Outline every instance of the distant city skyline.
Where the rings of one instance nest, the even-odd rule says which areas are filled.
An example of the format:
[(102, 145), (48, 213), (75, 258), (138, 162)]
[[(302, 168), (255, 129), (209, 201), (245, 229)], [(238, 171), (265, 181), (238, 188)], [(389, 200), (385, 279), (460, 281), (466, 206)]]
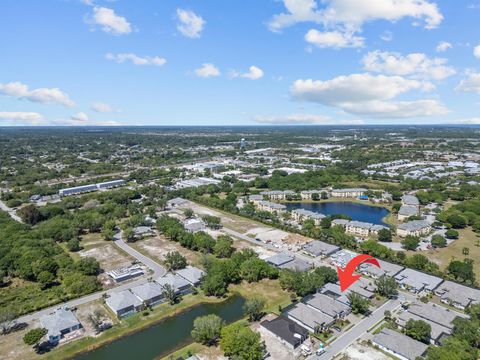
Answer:
[(345, 125), (384, 124), (389, 125), (480, 124), (480, 1), (414, 0), (259, 0), (221, 1), (97, 0), (3, 0), (0, 6), (4, 18), (0, 24), (1, 54), (0, 61), (0, 126), (34, 126), (203, 125), (220, 126), (243, 125)]

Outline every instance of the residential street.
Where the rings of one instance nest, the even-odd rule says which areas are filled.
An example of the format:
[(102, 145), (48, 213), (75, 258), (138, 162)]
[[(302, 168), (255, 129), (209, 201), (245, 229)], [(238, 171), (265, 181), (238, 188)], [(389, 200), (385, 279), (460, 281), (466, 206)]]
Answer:
[(16, 221), (23, 223), (23, 222), (19, 216), (17, 215), (16, 214), (16, 210), (13, 209), (8, 207), (1, 199), (0, 202), (0, 209), (6, 212)]

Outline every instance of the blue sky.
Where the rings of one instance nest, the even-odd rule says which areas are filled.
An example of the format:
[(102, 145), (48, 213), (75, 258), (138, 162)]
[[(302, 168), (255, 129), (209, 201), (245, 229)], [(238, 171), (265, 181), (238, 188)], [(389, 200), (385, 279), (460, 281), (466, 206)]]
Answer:
[(3, 0), (0, 4), (0, 12), (4, 15), (0, 27), (0, 125), (216, 125), (321, 124), (383, 124), (480, 123), (480, 0), (227, 0), (168, 1), (164, 0)]

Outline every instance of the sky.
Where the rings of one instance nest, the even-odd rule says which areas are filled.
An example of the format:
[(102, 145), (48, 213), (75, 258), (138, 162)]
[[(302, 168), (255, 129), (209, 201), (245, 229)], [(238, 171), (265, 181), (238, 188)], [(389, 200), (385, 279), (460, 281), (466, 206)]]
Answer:
[(188, 0), (1, 0), (0, 8), (0, 126), (33, 125), (100, 126), (111, 125), (235, 125), (480, 124), (480, 0)]

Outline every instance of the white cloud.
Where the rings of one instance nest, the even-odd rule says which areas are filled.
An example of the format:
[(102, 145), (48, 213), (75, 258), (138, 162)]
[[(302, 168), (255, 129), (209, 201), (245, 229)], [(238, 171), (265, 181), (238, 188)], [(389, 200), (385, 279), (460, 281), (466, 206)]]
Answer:
[(291, 94), (296, 99), (339, 108), (348, 113), (381, 118), (395, 118), (440, 115), (446, 114), (448, 110), (442, 104), (435, 100), (399, 101), (391, 101), (397, 96), (412, 90), (420, 90), (427, 91), (431, 89), (431, 84), (416, 80), (408, 79), (398, 76), (373, 75), (365, 73), (363, 74), (353, 74), (346, 76), (341, 76), (325, 81), (308, 79), (304, 80), (300, 79), (295, 81), (291, 88)]
[(448, 42), (444, 41), (440, 41), (437, 45), (436, 50), (438, 52), (443, 52), (447, 51), (447, 50), (452, 48), (452, 44)]
[(71, 116), (71, 120), (77, 121), (80, 122), (87, 122), (89, 119), (88, 115), (86, 113), (82, 112), (79, 112)]
[(480, 59), (480, 45), (476, 45), (478, 46), (474, 47), (474, 49), (473, 53), (475, 57)]
[(116, 121), (85, 121), (73, 119), (69, 119), (61, 119), (55, 120), (51, 122), (51, 125), (60, 126), (118, 126), (122, 125), (122, 124)]
[(234, 71), (231, 74), (232, 77), (239, 77), (246, 78), (252, 80), (256, 80), (261, 78), (265, 75), (264, 74), (263, 70), (253, 65), (249, 67), (249, 71), (244, 73), (241, 73)]
[(312, 114), (287, 114), (289, 115), (269, 116), (258, 116), (254, 117), (254, 121), (258, 123), (268, 124), (285, 125), (326, 125), (339, 124), (344, 125), (351, 124), (361, 124), (365, 123), (361, 120), (341, 120), (337, 121), (328, 116)]
[(33, 102), (44, 103), (55, 103), (70, 107), (74, 106), (75, 104), (69, 97), (68, 95), (57, 88), (41, 88), (30, 90), (28, 86), (20, 82), (12, 82), (4, 84), (0, 83), (0, 94), (2, 94), (13, 97), (19, 99), (25, 99)]
[(94, 102), (96, 103), (92, 103), (90, 109), (96, 112), (103, 113), (114, 112), (115, 110), (108, 104), (100, 102)]
[(11, 121), (15, 123), (19, 122), (23, 124), (36, 125), (42, 124), (44, 120), (43, 116), (41, 114), (34, 112), (0, 112), (0, 121)]
[(194, 70), (195, 74), (199, 77), (207, 78), (210, 77), (215, 77), (220, 76), (220, 72), (218, 68), (214, 65), (211, 63), (205, 63), (199, 68)]
[(405, 56), (394, 52), (389, 52), (373, 51), (365, 55), (362, 60), (365, 69), (369, 71), (394, 75), (409, 76), (420, 79), (442, 80), (455, 74), (456, 72), (453, 68), (446, 66), (447, 60), (442, 58), (430, 58), (426, 55), (422, 53), (412, 53)]
[(321, 32), (315, 29), (310, 29), (305, 36), (305, 40), (309, 43), (314, 45), (320, 48), (325, 48), (329, 47), (338, 49), (343, 48), (352, 47), (350, 48), (362, 47), (364, 44), (364, 38), (362, 37), (355, 36), (351, 33), (336, 31), (331, 31)]
[(123, 53), (117, 54), (107, 53), (105, 56), (106, 59), (114, 61), (118, 63), (123, 63), (129, 61), (133, 63), (131, 64), (138, 65), (149, 65), (162, 66), (167, 62), (166, 59), (156, 56), (152, 57), (148, 56), (139, 56), (135, 54), (131, 53)]
[(469, 125), (467, 124), (475, 125), (480, 124), (480, 117), (473, 117), (475, 118), (460, 119), (453, 122), (453, 123), (460, 124), (464, 124)]
[(199, 38), (206, 22), (203, 18), (197, 15), (193, 12), (188, 10), (177, 9), (177, 17), (179, 21), (177, 25), (177, 29), (185, 36), (191, 38)]
[(132, 29), (131, 25), (126, 18), (121, 16), (117, 15), (113, 9), (103, 7), (95, 6), (93, 9), (93, 13), (87, 20), (87, 22), (95, 25), (99, 25), (104, 32), (109, 33), (115, 35), (125, 35), (131, 33)]
[(273, 31), (277, 31), (300, 22), (313, 22), (320, 23), (329, 28), (341, 28), (359, 31), (365, 22), (380, 20), (385, 20), (394, 22), (405, 17), (411, 17), (417, 20), (424, 20), (425, 24), (425, 28), (430, 29), (437, 27), (443, 19), (443, 15), (440, 12), (436, 4), (426, 0), (324, 0), (320, 3), (325, 4), (323, 8), (318, 9), (318, 5), (316, 0), (284, 0), (283, 2), (287, 10), (286, 13), (275, 15), (268, 24), (269, 29)]
[(468, 71), (466, 72), (467, 78), (462, 80), (461, 81), (457, 86), (455, 89), (456, 91), (467, 92), (472, 92), (480, 94), (480, 73), (477, 73), (473, 71)]

